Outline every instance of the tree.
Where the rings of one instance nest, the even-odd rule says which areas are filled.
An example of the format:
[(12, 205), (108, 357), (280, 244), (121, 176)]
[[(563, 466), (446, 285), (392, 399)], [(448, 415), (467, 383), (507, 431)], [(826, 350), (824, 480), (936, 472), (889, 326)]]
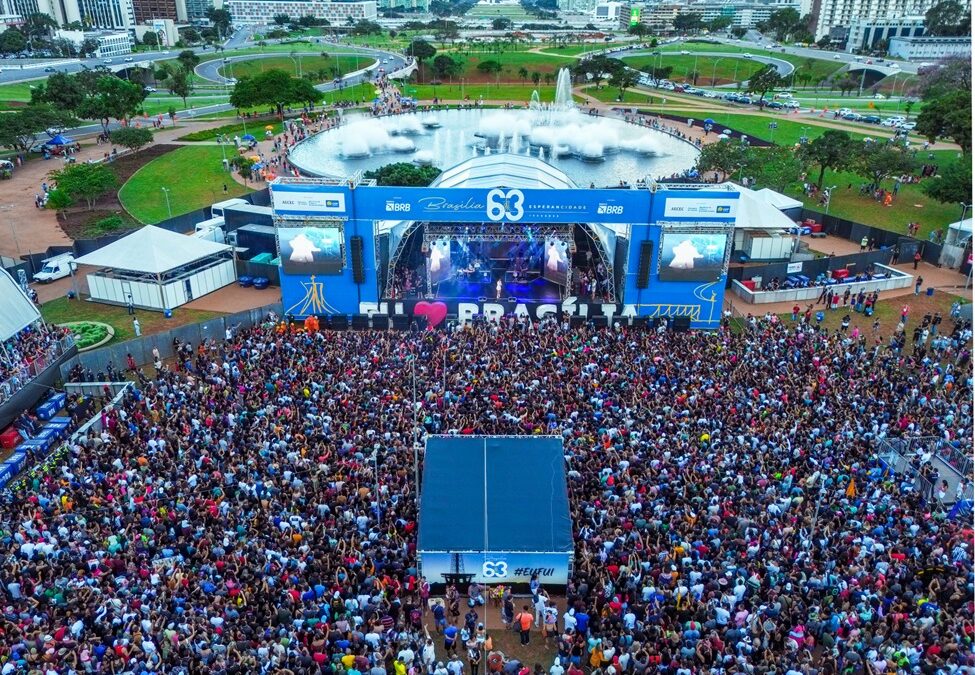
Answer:
[(759, 105), (764, 106), (764, 98), (766, 94), (782, 84), (782, 79), (779, 75), (775, 66), (771, 65), (767, 65), (754, 75), (750, 77), (744, 90), (748, 93), (758, 93), (760, 98)]
[(972, 204), (972, 166), (969, 156), (964, 156), (962, 160), (948, 164), (938, 175), (922, 183), (922, 191), (927, 195), (941, 202), (951, 204)]
[(849, 75), (837, 82), (836, 87), (840, 90), (842, 95), (845, 96), (851, 91), (859, 87), (859, 81)]
[(39, 39), (50, 37), (59, 26), (56, 20), (46, 13), (32, 13), (25, 16), (21, 28), (28, 40)]
[(438, 168), (431, 166), (417, 166), (411, 163), (400, 162), (385, 165), (375, 170), (365, 172), (364, 178), (376, 180), (379, 186), (393, 186), (424, 187), (429, 185), (442, 172)]
[(96, 199), (117, 187), (118, 179), (113, 170), (107, 164), (97, 164), (79, 163), (70, 164), (59, 170), (53, 171), (50, 175), (57, 189), (67, 194), (73, 200), (82, 199), (88, 204), (88, 210), (93, 210)]
[(142, 39), (142, 44), (148, 46), (154, 47), (159, 45), (159, 38), (157, 33), (153, 31), (148, 31), (143, 34)]
[(844, 170), (849, 167), (858, 148), (858, 144), (847, 132), (832, 129), (828, 129), (821, 136), (802, 146), (799, 154), (802, 159), (819, 167), (819, 172), (816, 184), (821, 189), (823, 185), (826, 169), (839, 170)]
[(110, 137), (112, 143), (125, 147), (134, 152), (138, 152), (143, 147), (152, 143), (154, 137), (152, 131), (147, 128), (123, 127), (111, 132)]
[(19, 152), (27, 152), (37, 141), (40, 134), (47, 128), (72, 126), (76, 121), (72, 118), (69, 112), (55, 108), (50, 105), (34, 103), (18, 110), (0, 115), (0, 145), (9, 147)]
[(228, 10), (224, 9), (218, 9), (214, 7), (209, 7), (204, 14), (208, 18), (217, 32), (218, 39), (222, 40), (224, 35), (229, 35), (232, 23), (232, 16)]
[(762, 32), (769, 32), (774, 33), (776, 39), (780, 41), (790, 40), (796, 33), (807, 32), (806, 24), (797, 10), (792, 8), (786, 8), (772, 12), (768, 20), (759, 24), (758, 27)]
[(45, 206), (47, 208), (56, 211), (57, 217), (63, 217), (64, 211), (74, 203), (72, 197), (64, 190), (57, 188), (49, 189)]
[(724, 15), (716, 17), (707, 23), (707, 27), (710, 32), (717, 32), (729, 27), (733, 22), (733, 17)]
[(181, 36), (184, 41), (191, 44), (198, 44), (201, 40), (201, 33), (191, 26), (180, 31)]
[(536, 71), (531, 72), (531, 79), (533, 83), (537, 88), (540, 82), (542, 77), (541, 73)]
[(78, 48), (78, 55), (83, 58), (91, 57), (96, 54), (99, 48), (99, 42), (92, 38), (85, 38)]
[(625, 97), (625, 90), (637, 84), (637, 76), (631, 71), (625, 68), (621, 68), (612, 73), (608, 83), (619, 90), (619, 100), (623, 101)]
[(192, 50), (182, 50), (177, 57), (177, 60), (186, 70), (191, 71), (200, 63), (200, 57)]
[(187, 103), (187, 98), (192, 94), (193, 88), (193, 83), (189, 71), (186, 67), (177, 67), (172, 69), (168, 77), (165, 81), (165, 85), (172, 94), (180, 97), (183, 101), (185, 110)]
[(791, 148), (780, 146), (756, 147), (747, 149), (745, 156), (744, 173), (754, 180), (756, 185), (768, 187), (781, 192), (797, 182), (803, 168), (801, 159)]
[(272, 18), (275, 25), (279, 26), (283, 26), (287, 25), (291, 23), (291, 19), (288, 14), (278, 13), (280, 14), (275, 14)]
[(356, 21), (349, 16), (351, 30), (351, 34), (359, 36), (363, 35), (382, 34), (384, 31), (381, 25), (376, 22), (363, 19), (358, 21)]
[(529, 76), (529, 72), (526, 67), (523, 66), (519, 68), (518, 73), (519, 77), (523, 80), (523, 84), (527, 82)]
[(514, 26), (513, 22), (511, 19), (504, 17), (499, 17), (492, 20), (492, 29), (496, 31), (504, 31), (511, 30)]
[(705, 26), (700, 14), (694, 13), (679, 13), (673, 20), (674, 29), (679, 32), (697, 32)]
[(0, 53), (9, 54), (17, 53), (26, 49), (27, 45), (27, 40), (23, 34), (18, 30), (14, 28), (9, 28), (0, 34)]
[(78, 116), (88, 119), (100, 119), (104, 130), (107, 134), (110, 117), (119, 120), (128, 118), (139, 112), (147, 93), (141, 85), (126, 81), (111, 75), (104, 75), (98, 78), (93, 94), (86, 97), (78, 107), (77, 112)]
[(731, 29), (731, 33), (734, 38), (739, 39), (743, 38), (747, 33), (748, 29), (741, 27), (734, 27)]
[(929, 8), (925, 15), (925, 22), (926, 34), (932, 36), (961, 36), (970, 35), (971, 29), (971, 5), (964, 5), (956, 0), (942, 0)]
[(408, 52), (417, 62), (422, 70), (424, 60), (433, 58), (437, 51), (435, 47), (425, 40), (421, 38), (415, 38), (410, 44), (408, 48)]
[(439, 54), (434, 59), (432, 65), (436, 76), (440, 79), (447, 79), (452, 78), (461, 72), (462, 66), (455, 59), (448, 55), (444, 54)]
[(915, 162), (903, 147), (873, 142), (863, 142), (851, 161), (851, 167), (856, 174), (870, 180), (870, 186), (875, 189), (879, 187), (883, 180), (893, 175), (907, 174), (913, 171)]
[(745, 165), (748, 160), (748, 146), (736, 140), (726, 139), (711, 144), (705, 145), (697, 159), (696, 167), (700, 173), (707, 171), (717, 171), (721, 172), (723, 180)]
[(477, 70), (483, 73), (498, 75), (503, 70), (503, 66), (499, 61), (493, 60), (486, 60), (480, 62), (477, 66)]
[(650, 33), (649, 27), (641, 22), (639, 22), (629, 26), (627, 30), (628, 34), (635, 35), (641, 38)]
[(230, 159), (230, 164), (235, 168), (246, 183), (252, 177), (253, 171), (253, 166), (255, 161), (246, 156), (238, 156)]
[(932, 66), (920, 68), (918, 72), (918, 91), (923, 100), (932, 100), (946, 94), (961, 90), (970, 90), (972, 83), (972, 67), (971, 58), (967, 56), (956, 56), (942, 59)]
[(917, 119), (916, 131), (926, 137), (929, 141), (934, 142), (940, 137), (950, 138), (956, 142), (966, 154), (970, 154), (972, 147), (972, 111), (970, 90), (959, 90), (927, 102), (922, 109)]
[(54, 108), (75, 114), (89, 95), (93, 94), (95, 83), (92, 74), (101, 71), (83, 71), (75, 75), (62, 72), (53, 73), (46, 81), (32, 90), (32, 103), (50, 103)]
[(550, 72), (546, 72), (543, 76), (544, 81), (547, 86), (551, 86), (555, 79), (555, 75)]
[(313, 103), (320, 100), (324, 95), (306, 80), (294, 77), (287, 72), (277, 69), (272, 69), (255, 76), (240, 79), (235, 85), (230, 97), (230, 103), (237, 108), (246, 108), (261, 105), (274, 105), (279, 115), (283, 113), (284, 106), (293, 103)]

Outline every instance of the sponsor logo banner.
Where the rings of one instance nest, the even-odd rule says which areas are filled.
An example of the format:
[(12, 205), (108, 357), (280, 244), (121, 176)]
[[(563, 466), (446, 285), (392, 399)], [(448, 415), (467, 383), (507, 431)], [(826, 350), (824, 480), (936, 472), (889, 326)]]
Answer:
[[(565, 585), (568, 579), (569, 553), (476, 552), (478, 553), (459, 553), (461, 574), (473, 575), (473, 581), (483, 584), (498, 584), (529, 583), (533, 574), (537, 574), (542, 585)], [(422, 573), (431, 584), (445, 583), (447, 575), (454, 574), (453, 555), (449, 553), (420, 551), (419, 555)]]

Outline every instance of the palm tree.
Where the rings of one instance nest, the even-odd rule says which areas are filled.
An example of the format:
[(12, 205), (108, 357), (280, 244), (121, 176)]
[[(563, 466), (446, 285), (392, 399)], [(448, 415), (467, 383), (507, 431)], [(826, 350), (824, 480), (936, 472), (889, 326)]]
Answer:
[(529, 76), (529, 73), (526, 67), (523, 66), (519, 68), (518, 73), (519, 77), (523, 80), (523, 84), (526, 83)]
[(536, 71), (531, 73), (531, 79), (533, 83), (536, 87), (538, 86), (541, 79), (541, 74)]

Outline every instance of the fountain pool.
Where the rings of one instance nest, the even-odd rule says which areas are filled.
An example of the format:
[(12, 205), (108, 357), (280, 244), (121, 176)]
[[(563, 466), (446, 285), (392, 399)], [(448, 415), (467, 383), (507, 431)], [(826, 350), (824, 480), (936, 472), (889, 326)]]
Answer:
[(411, 113), (384, 117), (350, 116), (338, 127), (319, 133), (296, 146), (289, 153), (289, 160), (305, 174), (343, 178), (394, 162), (412, 162), (446, 169), (476, 155), (504, 152), (540, 158), (563, 171), (579, 186), (608, 186), (649, 177), (660, 178), (683, 172), (694, 165), (699, 151), (690, 144), (656, 130), (612, 118), (592, 116), (577, 110), (572, 103), (568, 70), (560, 71), (554, 104), (540, 103), (536, 93), (527, 109), (458, 109)]

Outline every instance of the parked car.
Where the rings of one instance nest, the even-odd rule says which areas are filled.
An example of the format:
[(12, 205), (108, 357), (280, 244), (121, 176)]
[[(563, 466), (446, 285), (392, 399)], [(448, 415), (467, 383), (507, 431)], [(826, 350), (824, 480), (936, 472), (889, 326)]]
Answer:
[(784, 103), (784, 107), (788, 109), (799, 109), (801, 106), (800, 102), (794, 99), (790, 99)]
[(916, 128), (916, 123), (912, 122), (903, 122), (896, 125), (896, 128), (902, 131), (910, 131)]
[(127, 62), (133, 62), (133, 57), (125, 57), (124, 61)]
[(881, 123), (882, 126), (889, 127), (894, 127), (906, 121), (904, 117), (898, 116), (885, 118)]
[(867, 115), (862, 117), (861, 121), (866, 123), (875, 124), (880, 124), (881, 120), (880, 116), (874, 115)]
[(841, 56), (838, 54), (834, 54), (832, 58), (835, 60), (841, 60)]
[(770, 101), (772, 102), (767, 102), (765, 107), (775, 110), (783, 109), (785, 107), (783, 103), (778, 101)]
[(55, 280), (69, 276), (71, 273), (71, 268), (74, 263), (73, 253), (66, 253), (60, 255), (45, 259), (42, 269), (34, 275), (34, 280), (43, 283), (48, 283)]

